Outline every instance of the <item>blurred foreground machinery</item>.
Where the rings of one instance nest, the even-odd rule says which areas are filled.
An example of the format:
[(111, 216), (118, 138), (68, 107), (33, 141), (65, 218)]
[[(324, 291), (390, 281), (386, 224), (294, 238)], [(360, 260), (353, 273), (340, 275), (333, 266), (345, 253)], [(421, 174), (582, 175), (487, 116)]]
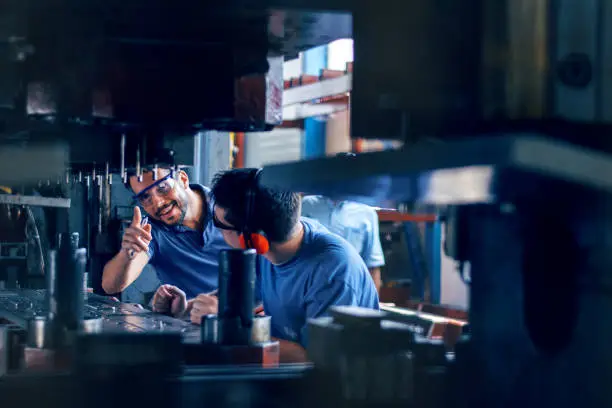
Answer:
[[(393, 201), (443, 205), (448, 212), (448, 251), (462, 266), (471, 264), (470, 331), (456, 349), (454, 359), (434, 346), (431, 384), (447, 384), (448, 399), (442, 401), (417, 397), (418, 380), (406, 388), (412, 352), (402, 346), (412, 341), (403, 328), (366, 313), (346, 311), (313, 328), (338, 346), (332, 354), (326, 347), (310, 350), (316, 370), (345, 385), (326, 395), (331, 406), (341, 403), (443, 405), (445, 401), (472, 406), (542, 405), (600, 407), (612, 403), (607, 387), (612, 330), (606, 320), (612, 308), (609, 287), (611, 266), (609, 196), (612, 191), (609, 132), (612, 107), (609, 78), (610, 4), (605, 1), (540, 0), (334, 1), (275, 0), (256, 2), (236, 0), (217, 4), (64, 0), (45, 2), (15, 0), (2, 3), (0, 38), (5, 63), (0, 64), (0, 116), (1, 120), (0, 183), (11, 186), (79, 180), (87, 185), (107, 186), (113, 173), (121, 176), (159, 165), (178, 167), (194, 161), (192, 149), (182, 149), (199, 130), (268, 130), (281, 121), (283, 56), (351, 34), (344, 12), (351, 14), (356, 57), (351, 98), (352, 136), (405, 140), (404, 150), (271, 166), (263, 170), (262, 183), (370, 203)], [(225, 405), (246, 404), (256, 396), (275, 395), (279, 405), (297, 405), (322, 389), (308, 382), (307, 367), (272, 369), (185, 370), (179, 361), (180, 336), (144, 335), (127, 341), (95, 334), (81, 342), (69, 342), (84, 315), (78, 276), (66, 271), (82, 271), (82, 250), (68, 242), (68, 217), (63, 217), (57, 232), (66, 234), (58, 250), (59, 290), (54, 311), (71, 310), (64, 330), (57, 333), (68, 354), (76, 352), (72, 370), (93, 396), (110, 380), (145, 372), (139, 385), (151, 405), (173, 406), (223, 395)], [(0, 393), (0, 398), (32, 394), (34, 388), (70, 397), (71, 383), (57, 371), (45, 376), (10, 376), (0, 382), (13, 393)], [(261, 383), (253, 387), (245, 384), (264, 373), (281, 384), (275, 393)], [(194, 400), (173, 398), (188, 387)], [(10, 339), (22, 339), (18, 330), (6, 330)], [(68, 201), (46, 203), (64, 209), (72, 204)], [(369, 341), (388, 352), (373, 353)], [(387, 388), (374, 385), (385, 377)], [(386, 378), (390, 368), (399, 374)], [(81, 402), (63, 400), (64, 406)], [(215, 385), (227, 379), (226, 388)]]
[(378, 20), (373, 11), (369, 27), (354, 21), (355, 57), (351, 136), (402, 139), (406, 144), (401, 151), (370, 153), (351, 158), (319, 159), (265, 167), (261, 181), (269, 185), (378, 205), (391, 202), (438, 205), (447, 215), (447, 253), (458, 261), (461, 272), (470, 264), (470, 340), (456, 350), (454, 366), (461, 380), (453, 386), (452, 405), (497, 407), (518, 406), (603, 406), (612, 404), (612, 396), (607, 390), (607, 380), (612, 374), (609, 346), (612, 330), (606, 317), (612, 310), (609, 286), (612, 270), (610, 195), (612, 188), (611, 127), (610, 56), (611, 5), (604, 1), (480, 1), (407, 2), (403, 9)]

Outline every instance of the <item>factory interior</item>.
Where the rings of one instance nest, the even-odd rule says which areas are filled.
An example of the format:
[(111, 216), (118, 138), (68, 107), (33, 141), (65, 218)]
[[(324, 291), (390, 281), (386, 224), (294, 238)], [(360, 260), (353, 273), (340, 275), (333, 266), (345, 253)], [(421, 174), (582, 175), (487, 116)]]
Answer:
[(408, 407), (612, 407), (610, 349), (612, 330), (605, 317), (612, 308), (612, 252), (607, 237), (612, 228), (612, 126), (612, 76), (607, 64), (612, 36), (612, 2), (601, 0), (465, 0), (412, 1), (282, 0), (207, 2), (7, 0), (0, 17), (0, 408), (59, 407)]

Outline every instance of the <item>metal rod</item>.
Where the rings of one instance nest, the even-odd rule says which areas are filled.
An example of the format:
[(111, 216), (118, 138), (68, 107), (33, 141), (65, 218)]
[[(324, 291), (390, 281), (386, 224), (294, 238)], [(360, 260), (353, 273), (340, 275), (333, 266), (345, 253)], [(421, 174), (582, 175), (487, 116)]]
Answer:
[(112, 174), (110, 173), (110, 169), (109, 164), (110, 163), (106, 162), (105, 173), (105, 178), (106, 182), (110, 185), (112, 185)]
[[(89, 182), (86, 183), (85, 193), (83, 198), (84, 202), (85, 214), (86, 227), (85, 232), (85, 238), (87, 253), (92, 254), (92, 240), (93, 235), (92, 228), (92, 217), (93, 207), (92, 203), (94, 198)], [(86, 270), (91, 271), (92, 269), (92, 256), (89, 256), (88, 262)], [(89, 180), (88, 176), (86, 180)]]
[(125, 155), (126, 139), (126, 135), (122, 133), (121, 137), (120, 156), (120, 171), (121, 177), (124, 183), (127, 181), (125, 163)]
[(103, 193), (103, 189), (102, 176), (97, 176), (99, 177), (98, 184), (98, 196), (97, 217), (97, 230), (98, 234), (102, 234), (102, 209)]
[(136, 175), (137, 173), (138, 182), (142, 182), (143, 181), (143, 177), (142, 172), (140, 160), (140, 145), (138, 145), (136, 153)]

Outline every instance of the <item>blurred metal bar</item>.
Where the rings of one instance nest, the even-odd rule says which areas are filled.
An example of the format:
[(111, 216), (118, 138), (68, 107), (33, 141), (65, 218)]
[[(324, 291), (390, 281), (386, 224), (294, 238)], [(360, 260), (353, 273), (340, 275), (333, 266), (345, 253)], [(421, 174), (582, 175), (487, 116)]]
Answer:
[(64, 208), (70, 208), (71, 203), (71, 199), (67, 198), (52, 198), (36, 196), (28, 196), (6, 195), (0, 195), (0, 204), (24, 205), (33, 206), (45, 207)]
[(343, 94), (351, 91), (352, 83), (352, 74), (348, 74), (337, 78), (326, 79), (314, 83), (293, 88), (285, 89), (283, 96), (283, 106), (285, 106), (308, 102), (326, 97)]
[(303, 119), (315, 116), (328, 115), (338, 112), (347, 110), (348, 108), (347, 104), (331, 103), (311, 104), (305, 103), (303, 104), (296, 104), (285, 106), (283, 108), (283, 120), (288, 121)]
[[(389, 151), (361, 154), (353, 158), (339, 157), (308, 160), (284, 164), (265, 166), (260, 181), (267, 186), (297, 191), (309, 194), (321, 194), (336, 199), (346, 199), (383, 207), (389, 200), (417, 202), (429, 204), (452, 204), (491, 203), (503, 198), (502, 193), (512, 195), (533, 193), (537, 175), (551, 179), (564, 181), (612, 193), (612, 156), (562, 142), (538, 137), (534, 135), (523, 134), (514, 136), (435, 144), (423, 143), (415, 145), (405, 151)], [(500, 177), (509, 170), (514, 170), (518, 177), (528, 173), (532, 176), (529, 182), (508, 183), (508, 178)]]

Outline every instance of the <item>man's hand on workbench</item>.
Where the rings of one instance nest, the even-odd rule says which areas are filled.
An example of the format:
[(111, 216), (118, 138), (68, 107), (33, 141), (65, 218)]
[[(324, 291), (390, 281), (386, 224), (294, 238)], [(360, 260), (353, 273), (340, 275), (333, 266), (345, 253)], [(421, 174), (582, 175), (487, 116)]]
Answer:
[(152, 305), (153, 311), (160, 313), (166, 313), (170, 312), (174, 317), (181, 317), (187, 309), (187, 301), (185, 292), (174, 286), (165, 284), (159, 287), (153, 298)]
[(205, 294), (201, 294), (199, 295), (191, 301), (191, 310), (190, 315), (192, 323), (197, 324), (201, 324), (202, 317), (206, 315), (214, 314), (218, 314), (218, 299), (215, 292)]
[(130, 254), (130, 258), (141, 252), (146, 252), (152, 239), (151, 232), (151, 224), (142, 225), (142, 215), (139, 207), (135, 207), (132, 222), (129, 227), (125, 231), (122, 240), (121, 248)]

